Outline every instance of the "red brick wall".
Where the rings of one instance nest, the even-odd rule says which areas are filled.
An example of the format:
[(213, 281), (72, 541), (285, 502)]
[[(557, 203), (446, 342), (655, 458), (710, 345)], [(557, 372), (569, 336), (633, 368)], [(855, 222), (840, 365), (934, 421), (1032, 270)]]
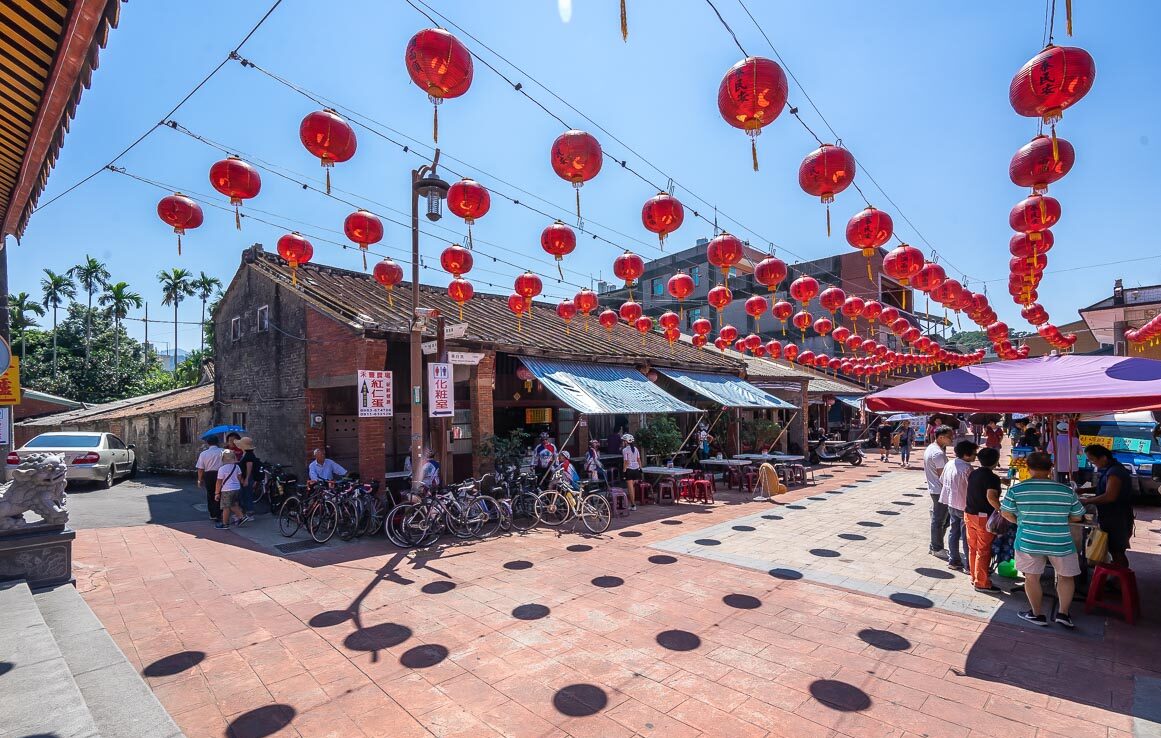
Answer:
[[(487, 352), (482, 360), (473, 368), (469, 382), (470, 405), (472, 410), (472, 439), (473, 449), (478, 449), (485, 439), (494, 433), (494, 413), (493, 394), (496, 372), (496, 352)], [(491, 458), (474, 453), (473, 457), (475, 465), (472, 475), (479, 477), (493, 470), (493, 463)]]
[(20, 404), (15, 407), (14, 414), (14, 421), (63, 412), (73, 408), (52, 402), (31, 399), (24, 395)]

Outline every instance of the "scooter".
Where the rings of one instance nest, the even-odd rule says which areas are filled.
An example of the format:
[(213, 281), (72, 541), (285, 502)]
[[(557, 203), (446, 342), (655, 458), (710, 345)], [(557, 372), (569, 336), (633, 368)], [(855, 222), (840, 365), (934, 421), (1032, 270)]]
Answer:
[(830, 463), (845, 462), (855, 466), (861, 465), (864, 457), (862, 446), (866, 441), (858, 440), (841, 443), (827, 443), (820, 441), (809, 441), (808, 446), (809, 450), (808, 457), (810, 465), (817, 465), (821, 463)]

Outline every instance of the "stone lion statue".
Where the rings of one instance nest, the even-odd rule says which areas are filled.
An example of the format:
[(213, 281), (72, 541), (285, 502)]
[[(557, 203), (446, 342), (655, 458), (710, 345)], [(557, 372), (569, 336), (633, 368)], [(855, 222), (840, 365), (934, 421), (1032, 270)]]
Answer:
[(15, 530), (27, 524), (23, 514), (28, 510), (41, 516), (45, 524), (60, 525), (67, 523), (69, 516), (66, 506), (67, 467), (62, 455), (46, 454), (31, 454), (17, 467), (11, 470), (13, 481), (0, 488), (0, 532)]

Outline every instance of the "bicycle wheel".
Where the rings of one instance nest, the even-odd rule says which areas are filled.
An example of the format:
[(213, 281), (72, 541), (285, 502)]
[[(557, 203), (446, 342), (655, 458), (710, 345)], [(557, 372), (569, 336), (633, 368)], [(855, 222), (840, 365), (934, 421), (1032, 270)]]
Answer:
[(470, 518), (479, 519), (479, 524), (475, 532), (476, 537), (482, 538), (494, 535), (503, 523), (504, 514), (498, 501), (488, 495), (482, 495), (469, 506), (468, 513)]
[(558, 526), (565, 522), (570, 516), (570, 510), (568, 502), (564, 495), (554, 490), (550, 490), (541, 493), (536, 499), (535, 510), (538, 520), (550, 526)]
[(578, 515), (587, 529), (593, 533), (603, 533), (611, 526), (612, 513), (609, 501), (601, 494), (590, 494), (582, 499), (578, 511)]
[(511, 500), (507, 498), (498, 498), (497, 501), (500, 511), (500, 529), (506, 532), (512, 530), (512, 515)]
[(467, 514), (469, 506), (461, 505), (458, 501), (447, 505), (443, 518), (445, 526), (452, 534), (458, 538), (464, 539), (472, 537), (475, 529)]
[(408, 534), (405, 522), (408, 515), (415, 506), (408, 504), (397, 505), (387, 514), (384, 526), (387, 537), (396, 546), (402, 548), (410, 548), (415, 545)]
[(286, 537), (292, 537), (297, 533), (302, 524), (301, 505), (301, 500), (296, 496), (291, 496), (286, 499), (280, 508), (279, 517), (279, 528), (282, 535)]
[(326, 543), (335, 534), (339, 520), (339, 513), (334, 501), (327, 499), (319, 500), (310, 510), (307, 520), (307, 526), (313, 540), (319, 543)]
[(257, 482), (253, 485), (252, 493), (253, 503), (258, 503), (267, 497), (267, 485), (264, 479)]
[(378, 534), (384, 525), (386, 512), (384, 503), (377, 497), (371, 496), (365, 502), (365, 515), (366, 525), (363, 533), (372, 536)]
[(516, 531), (524, 532), (531, 529), (539, 522), (536, 510), (537, 496), (526, 492), (519, 492), (510, 500), (511, 512), (511, 524)]
[(353, 539), (358, 533), (361, 514), (360, 505), (358, 501), (352, 498), (347, 498), (336, 503), (338, 514), (338, 520), (336, 530), (341, 540), (348, 541)]

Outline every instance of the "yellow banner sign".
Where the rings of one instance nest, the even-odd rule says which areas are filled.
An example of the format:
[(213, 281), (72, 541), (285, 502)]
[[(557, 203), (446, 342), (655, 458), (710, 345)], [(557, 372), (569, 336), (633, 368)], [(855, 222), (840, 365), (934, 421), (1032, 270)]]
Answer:
[(1091, 445), (1101, 445), (1108, 449), (1112, 449), (1113, 445), (1113, 437), (1090, 435), (1080, 435), (1079, 440), (1082, 448)]
[(18, 405), (21, 400), (21, 389), (20, 384), (19, 361), (18, 357), (12, 355), (10, 364), (7, 370), (0, 374), (0, 405)]

